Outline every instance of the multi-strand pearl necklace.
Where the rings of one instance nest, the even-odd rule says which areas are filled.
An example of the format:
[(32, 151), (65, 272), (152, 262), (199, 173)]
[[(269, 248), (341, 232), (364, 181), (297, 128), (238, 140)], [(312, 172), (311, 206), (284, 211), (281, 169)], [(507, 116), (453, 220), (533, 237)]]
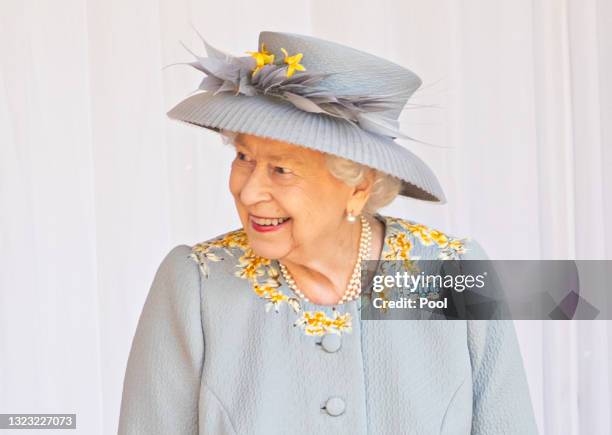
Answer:
[[(371, 228), (369, 223), (363, 216), (360, 216), (361, 226), (361, 230), (358, 257), (345, 293), (337, 304), (339, 305), (357, 298), (361, 292), (361, 269), (362, 261), (369, 259), (371, 244)], [(285, 280), (292, 291), (305, 301), (308, 302), (308, 298), (301, 292), (287, 269), (283, 264), (279, 262), (280, 269)]]

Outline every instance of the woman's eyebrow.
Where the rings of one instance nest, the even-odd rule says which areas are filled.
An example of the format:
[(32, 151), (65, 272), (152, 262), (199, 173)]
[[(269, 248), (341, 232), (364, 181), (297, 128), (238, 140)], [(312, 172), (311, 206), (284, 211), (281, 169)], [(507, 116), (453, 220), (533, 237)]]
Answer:
[(294, 163), (299, 165), (303, 165), (304, 164), (304, 160), (292, 154), (281, 154), (277, 155), (273, 155), (269, 156), (269, 160), (275, 162), (287, 162)]
[(234, 145), (236, 146), (240, 146), (244, 148), (249, 149), (250, 147), (242, 141), (239, 137), (235, 137), (234, 140)]
[[(283, 153), (281, 154), (273, 154), (265, 156), (271, 161), (274, 162), (285, 162), (293, 163), (302, 167), (305, 163), (304, 159), (292, 153)], [(249, 144), (243, 142), (242, 143), (238, 137), (235, 141), (236, 148), (241, 148), (245, 150), (250, 152), (251, 148)]]

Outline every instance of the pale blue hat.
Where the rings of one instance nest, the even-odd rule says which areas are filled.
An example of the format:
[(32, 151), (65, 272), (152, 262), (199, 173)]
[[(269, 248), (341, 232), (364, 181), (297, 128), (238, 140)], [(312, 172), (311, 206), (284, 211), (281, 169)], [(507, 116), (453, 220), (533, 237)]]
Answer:
[(326, 40), (298, 34), (264, 31), (259, 34), (259, 51), (245, 56), (231, 56), (211, 46), (202, 38), (208, 57), (197, 56), (194, 62), (186, 63), (206, 74), (196, 92), (173, 107), (167, 114), (172, 119), (217, 131), (227, 130), (271, 138), (339, 156), (382, 171), (402, 180), (401, 195), (445, 204), (445, 196), (438, 180), (429, 166), (413, 153), (394, 141), (395, 138), (409, 138), (399, 131), (398, 117), (409, 98), (421, 86), (422, 80), (412, 71), (382, 58)]

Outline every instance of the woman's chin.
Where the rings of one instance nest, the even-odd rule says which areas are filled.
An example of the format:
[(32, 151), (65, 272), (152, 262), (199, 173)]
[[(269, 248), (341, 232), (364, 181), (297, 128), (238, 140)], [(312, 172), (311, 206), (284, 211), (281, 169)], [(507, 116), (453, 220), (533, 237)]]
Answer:
[(247, 231), (248, 242), (249, 246), (255, 255), (273, 260), (284, 257), (290, 249), (290, 246), (280, 238), (272, 237), (260, 234), (253, 231)]
[(287, 249), (280, 249), (279, 245), (278, 243), (270, 242), (265, 243), (255, 242), (253, 243), (249, 242), (249, 245), (254, 253), (258, 256), (273, 260), (276, 260), (285, 257), (287, 253)]

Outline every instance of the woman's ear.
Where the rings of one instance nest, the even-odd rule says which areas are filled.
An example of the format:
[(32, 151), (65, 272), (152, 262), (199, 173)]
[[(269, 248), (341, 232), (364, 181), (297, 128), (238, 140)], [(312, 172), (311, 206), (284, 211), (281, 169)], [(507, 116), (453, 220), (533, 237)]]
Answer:
[(357, 185), (353, 187), (347, 206), (347, 210), (351, 211), (355, 215), (361, 214), (370, 196), (374, 184), (376, 173), (372, 168), (366, 171), (361, 182)]

